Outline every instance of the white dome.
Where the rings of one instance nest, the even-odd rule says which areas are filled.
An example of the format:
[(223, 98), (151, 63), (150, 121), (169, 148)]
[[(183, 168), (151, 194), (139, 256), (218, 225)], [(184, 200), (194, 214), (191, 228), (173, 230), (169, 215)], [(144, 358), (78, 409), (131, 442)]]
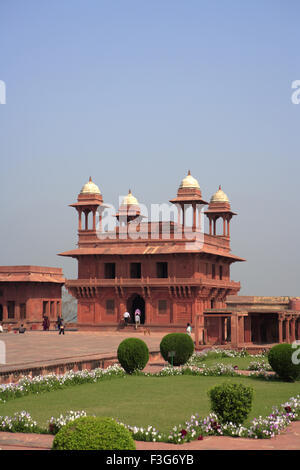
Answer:
[(89, 180), (82, 188), (80, 194), (101, 194), (99, 187), (94, 183), (92, 181), (91, 176)]
[(185, 188), (193, 188), (200, 189), (200, 187), (198, 181), (191, 175), (190, 171), (189, 171), (187, 176), (182, 180), (180, 187), (180, 189)]

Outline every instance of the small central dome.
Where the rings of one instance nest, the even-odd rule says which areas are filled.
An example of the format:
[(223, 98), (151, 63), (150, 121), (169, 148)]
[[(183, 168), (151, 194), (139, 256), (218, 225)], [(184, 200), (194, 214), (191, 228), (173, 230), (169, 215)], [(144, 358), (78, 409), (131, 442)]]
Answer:
[(139, 204), (137, 199), (132, 195), (131, 190), (129, 190), (129, 192), (127, 196), (123, 199), (122, 205), (137, 205)]
[(94, 183), (92, 181), (91, 177), (90, 177), (88, 182), (82, 187), (80, 194), (101, 194), (99, 187)]
[(219, 188), (217, 192), (211, 197), (210, 203), (217, 202), (229, 202), (229, 198), (228, 197), (223, 191), (221, 188), (221, 186), (219, 186)]
[(190, 171), (189, 171), (187, 176), (182, 180), (180, 187), (180, 189), (185, 188), (193, 188), (200, 189), (200, 187), (198, 181), (191, 175)]

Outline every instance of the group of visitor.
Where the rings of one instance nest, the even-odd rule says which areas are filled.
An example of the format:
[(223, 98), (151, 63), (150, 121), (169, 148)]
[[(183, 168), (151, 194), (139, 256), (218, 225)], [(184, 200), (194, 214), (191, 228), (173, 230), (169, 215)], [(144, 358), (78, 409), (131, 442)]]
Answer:
[[(64, 336), (65, 325), (64, 327), (64, 322), (63, 318), (58, 315), (56, 323), (57, 330), (59, 331), (59, 334), (63, 334)], [(44, 316), (43, 323), (42, 323), (44, 332), (45, 331), (49, 331), (50, 327), (50, 321), (48, 317), (46, 316)]]
[[(137, 329), (141, 322), (141, 313), (140, 309), (137, 308), (134, 313), (135, 325), (135, 329)], [(123, 316), (125, 324), (125, 326), (128, 325), (129, 322), (131, 317), (130, 313), (127, 311), (126, 311)], [(192, 335), (192, 327), (189, 322), (188, 324), (187, 322), (186, 333), (191, 337)]]
[[(135, 327), (136, 330), (142, 321), (140, 321), (141, 313), (140, 309), (137, 308), (134, 313)], [(125, 324), (125, 326), (128, 325), (129, 322), (131, 318), (130, 312), (126, 311), (123, 316)]]

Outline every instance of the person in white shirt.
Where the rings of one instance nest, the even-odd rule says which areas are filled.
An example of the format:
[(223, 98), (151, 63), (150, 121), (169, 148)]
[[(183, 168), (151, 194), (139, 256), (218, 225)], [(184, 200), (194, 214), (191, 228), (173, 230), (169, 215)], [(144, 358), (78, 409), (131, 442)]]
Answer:
[(129, 321), (130, 317), (130, 313), (127, 311), (126, 311), (123, 316), (124, 317), (125, 325), (127, 325)]
[(186, 333), (190, 336), (191, 336), (192, 330), (192, 328), (190, 324), (188, 322), (187, 324)]

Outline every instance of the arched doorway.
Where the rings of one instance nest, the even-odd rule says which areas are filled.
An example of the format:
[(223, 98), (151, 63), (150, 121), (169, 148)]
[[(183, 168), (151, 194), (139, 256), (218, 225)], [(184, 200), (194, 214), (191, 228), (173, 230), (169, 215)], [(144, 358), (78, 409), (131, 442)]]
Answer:
[(0, 305), (0, 322), (4, 321), (3, 320), (3, 307), (1, 303)]
[(141, 316), (140, 318), (141, 324), (145, 324), (145, 300), (141, 296), (137, 294), (133, 294), (127, 301), (127, 309), (131, 316), (131, 322), (135, 324), (134, 314), (136, 309), (139, 309), (141, 312)]

